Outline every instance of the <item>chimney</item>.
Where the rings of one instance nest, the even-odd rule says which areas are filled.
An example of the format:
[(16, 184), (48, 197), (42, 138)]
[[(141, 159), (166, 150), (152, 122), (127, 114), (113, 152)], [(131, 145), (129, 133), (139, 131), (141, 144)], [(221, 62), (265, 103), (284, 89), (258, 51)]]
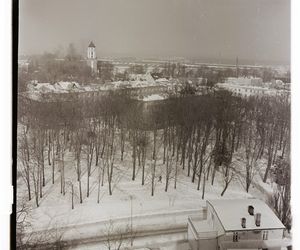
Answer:
[(248, 212), (250, 215), (254, 215), (254, 207), (250, 205), (248, 207)]
[(255, 223), (257, 227), (259, 227), (261, 223), (261, 213), (257, 213), (256, 215), (255, 213)]
[(242, 218), (241, 220), (241, 224), (242, 228), (246, 228), (246, 218)]

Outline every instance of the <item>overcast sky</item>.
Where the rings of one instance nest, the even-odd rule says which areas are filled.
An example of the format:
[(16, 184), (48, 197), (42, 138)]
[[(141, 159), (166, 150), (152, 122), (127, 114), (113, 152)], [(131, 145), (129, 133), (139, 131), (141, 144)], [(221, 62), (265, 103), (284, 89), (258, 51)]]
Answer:
[(80, 52), (84, 53), (89, 41), (93, 40), (97, 48), (98, 57), (111, 55), (148, 57), (153, 56), (169, 56), (223, 58), (241, 58), (258, 61), (278, 61), (287, 62), (290, 58), (290, 0), (285, 0), (20, 0), (19, 31), (19, 54), (41, 53), (45, 51), (52, 51), (60, 47), (66, 47), (70, 43), (74, 43)]

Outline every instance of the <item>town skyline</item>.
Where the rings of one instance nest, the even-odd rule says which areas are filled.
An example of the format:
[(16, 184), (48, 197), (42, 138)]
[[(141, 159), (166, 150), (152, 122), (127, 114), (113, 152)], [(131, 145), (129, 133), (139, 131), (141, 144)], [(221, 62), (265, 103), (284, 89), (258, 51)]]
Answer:
[(261, 1), (257, 0), (251, 2), (231, 0), (225, 4), (217, 0), (209, 1), (205, 0), (197, 1), (190, 0), (184, 3), (177, 1), (164, 2), (162, 3), (155, 1), (148, 2), (131, 0), (125, 2), (91, 1), (72, 1), (72, 9), (69, 8), (71, 3), (69, 0), (62, 2), (55, 1), (40, 3), (35, 0), (27, 0), (20, 3), (20, 11), (19, 54), (37, 54), (65, 47), (70, 43), (74, 44), (80, 53), (84, 53), (88, 43), (93, 40), (97, 47), (98, 56), (125, 57), (129, 56), (146, 58), (153, 57), (178, 57), (202, 59), (212, 59), (216, 61), (233, 60), (237, 57), (242, 60), (246, 59), (252, 63), (269, 62), (288, 64), (290, 60), (290, 1), (270, 0)]

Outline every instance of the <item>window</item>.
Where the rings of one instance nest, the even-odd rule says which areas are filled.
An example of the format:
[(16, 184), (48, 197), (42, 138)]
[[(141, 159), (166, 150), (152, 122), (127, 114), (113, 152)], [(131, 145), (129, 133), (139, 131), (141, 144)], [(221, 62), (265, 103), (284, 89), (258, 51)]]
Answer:
[(263, 231), (263, 240), (268, 240), (268, 231)]
[(233, 242), (238, 242), (238, 232), (234, 232), (233, 235)]

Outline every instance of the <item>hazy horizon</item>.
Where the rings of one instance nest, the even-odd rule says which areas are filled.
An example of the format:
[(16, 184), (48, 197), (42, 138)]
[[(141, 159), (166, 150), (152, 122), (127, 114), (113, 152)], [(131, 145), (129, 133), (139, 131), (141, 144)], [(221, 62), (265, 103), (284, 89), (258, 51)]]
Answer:
[(51, 52), (60, 49), (65, 49), (71, 42), (75, 45), (79, 53), (84, 55), (87, 47), (91, 39), (96, 44), (98, 57), (119, 57), (158, 58), (179, 57), (201, 59), (209, 58), (219, 62), (230, 61), (234, 62), (237, 56), (242, 64), (244, 60), (252, 63), (271, 62), (289, 64), (290, 60), (290, 1), (280, 0), (229, 0), (225, 2), (221, 0), (189, 0), (185, 1), (173, 0), (148, 0), (88, 0), (84, 1), (76, 0), (52, 1), (22, 0), (19, 7), (19, 54), (38, 54), (46, 51)]

